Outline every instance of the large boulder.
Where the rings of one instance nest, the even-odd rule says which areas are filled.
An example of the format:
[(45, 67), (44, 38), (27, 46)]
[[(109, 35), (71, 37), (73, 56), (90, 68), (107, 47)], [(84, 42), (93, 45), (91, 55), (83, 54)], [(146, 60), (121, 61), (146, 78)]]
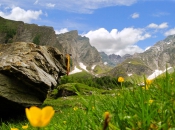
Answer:
[(46, 98), (49, 91), (56, 87), (58, 83), (61, 76), (66, 74), (66, 70), (65, 57), (58, 49), (52, 47), (42, 46), (38, 46), (32, 43), (20, 42), (8, 44), (0, 44), (0, 105), (1, 103), (0, 112), (0, 116), (13, 113), (17, 113), (19, 111), (23, 111), (25, 107), (29, 107), (34, 105), (38, 106), (41, 105)]

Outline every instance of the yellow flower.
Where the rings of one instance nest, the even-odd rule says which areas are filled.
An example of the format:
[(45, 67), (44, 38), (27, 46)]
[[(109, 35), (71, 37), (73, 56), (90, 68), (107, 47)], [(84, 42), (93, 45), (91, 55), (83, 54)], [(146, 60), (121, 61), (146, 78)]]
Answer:
[(124, 78), (123, 77), (119, 77), (118, 80), (118, 82), (124, 82)]
[(92, 106), (92, 110), (95, 110), (95, 108), (96, 107)]
[(31, 125), (35, 127), (44, 127), (49, 124), (49, 123), (55, 112), (51, 106), (47, 106), (42, 109), (38, 108), (39, 107), (32, 106), (30, 109), (26, 108), (25, 111), (26, 111), (26, 115)]
[(78, 107), (74, 107), (74, 109), (73, 107), (74, 111), (78, 110)]
[(152, 80), (147, 79), (146, 81), (146, 85), (150, 85), (152, 82)]
[(152, 104), (154, 100), (149, 100), (149, 104)]
[(24, 126), (22, 126), (22, 129), (27, 129), (28, 128), (28, 124)]
[(11, 130), (20, 130), (17, 128), (11, 128)]

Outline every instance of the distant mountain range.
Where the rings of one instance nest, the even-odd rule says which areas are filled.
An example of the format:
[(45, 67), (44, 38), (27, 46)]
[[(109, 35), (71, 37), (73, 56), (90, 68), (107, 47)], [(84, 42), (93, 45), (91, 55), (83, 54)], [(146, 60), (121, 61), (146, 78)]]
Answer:
[[(71, 70), (74, 70), (74, 68), (82, 69), (83, 70), (98, 74), (103, 73), (102, 75), (121, 76), (125, 77), (135, 75), (141, 75), (145, 74), (147, 77), (156, 71), (161, 70), (166, 70), (166, 66), (171, 67), (175, 67), (175, 35), (168, 36), (167, 38), (163, 40), (158, 42), (143, 53), (137, 53), (133, 55), (128, 54), (123, 56), (112, 54), (113, 55), (108, 55), (103, 52), (98, 52), (96, 48), (92, 46), (89, 41), (89, 38), (78, 35), (78, 32), (75, 30), (62, 34), (56, 35), (53, 27), (41, 26), (34, 24), (27, 24), (23, 22), (19, 21), (14, 21), (5, 19), (0, 16), (0, 44), (7, 44), (15, 42), (32, 42), (38, 45), (45, 45), (55, 47), (57, 48), (64, 54), (68, 53), (72, 55), (71, 58), (72, 67)], [(113, 69), (110, 68), (113, 67)]]
[(161, 72), (171, 67), (173, 68), (175, 65), (175, 35), (170, 35), (172, 36), (169, 36), (163, 40), (158, 42), (153, 46), (149, 48), (149, 49), (142, 53), (137, 53), (126, 59), (115, 67), (109, 72), (108, 71), (105, 75), (117, 76), (121, 76), (125, 77), (133, 75), (144, 75), (148, 77), (150, 75), (156, 72)]
[(112, 54), (108, 55), (104, 52), (99, 52), (102, 58), (103, 63), (106, 65), (108, 65), (114, 67), (118, 64), (122, 62), (126, 59), (132, 57), (132, 55), (128, 54), (127, 54), (123, 56)]

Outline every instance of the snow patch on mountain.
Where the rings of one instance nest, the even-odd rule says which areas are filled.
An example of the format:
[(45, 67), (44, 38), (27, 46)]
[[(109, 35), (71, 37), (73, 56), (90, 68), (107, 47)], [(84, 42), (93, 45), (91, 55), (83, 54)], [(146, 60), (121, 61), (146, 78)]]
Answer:
[(107, 65), (109, 63), (105, 62), (104, 61), (104, 65)]
[(78, 73), (83, 71), (79, 69), (75, 66), (73, 71), (72, 71), (68, 74), (73, 74)]
[(91, 67), (91, 68), (93, 71), (96, 65), (94, 65)]
[(86, 68), (86, 66), (81, 62), (80, 61), (79, 65), (81, 68), (88, 72), (89, 72)]
[(155, 78), (164, 72), (161, 70), (156, 70), (153, 72), (154, 73), (149, 76), (148, 77), (147, 79), (151, 80)]
[(167, 71), (173, 67), (170, 67), (164, 70), (165, 71), (160, 70), (156, 70), (153, 72), (154, 73), (150, 75), (146, 78), (150, 80), (151, 80), (155, 78), (161, 74), (166, 72)]
[[(80, 69), (75, 66), (74, 69), (75, 70), (73, 70), (68, 74), (73, 74), (81, 72), (84, 70), (88, 72), (89, 72), (86, 68), (86, 66), (81, 62), (80, 61), (79, 65), (81, 69)], [(94, 69), (96, 65), (94, 65), (90, 68), (93, 70)], [(82, 69), (83, 69), (83, 70), (82, 71)]]
[(144, 50), (146, 51), (152, 47), (150, 46), (149, 46)]

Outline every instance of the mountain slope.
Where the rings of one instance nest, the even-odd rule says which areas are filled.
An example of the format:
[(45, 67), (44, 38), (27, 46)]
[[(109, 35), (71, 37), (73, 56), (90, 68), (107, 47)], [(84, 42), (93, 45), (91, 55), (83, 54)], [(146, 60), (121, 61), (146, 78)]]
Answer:
[(60, 45), (64, 48), (64, 53), (68, 53), (72, 55), (73, 56), (71, 56), (74, 62), (73, 64), (75, 65), (79, 65), (80, 62), (84, 63), (86, 66), (90, 66), (102, 63), (100, 55), (96, 48), (91, 46), (89, 42), (89, 39), (86, 37), (79, 36), (77, 31), (75, 30), (66, 33), (57, 35), (57, 40)]
[(105, 74), (107, 75), (116, 76), (121, 76), (125, 77), (133, 75), (142, 75), (148, 76), (155, 72), (156, 71), (160, 70), (164, 71), (166, 68), (167, 67), (174, 67), (175, 65), (175, 35), (170, 35), (172, 36), (169, 36), (165, 39), (156, 43), (156, 44), (144, 52), (142, 53), (138, 53), (134, 54), (131, 58), (126, 59), (125, 61), (118, 65), (109, 72)]
[(54, 30), (53, 27), (41, 26), (39, 26), (35, 24), (27, 24), (23, 22), (19, 21), (14, 21), (5, 19), (1, 17), (0, 18), (0, 43), (4, 43), (21, 42), (34, 42), (34, 40), (36, 44), (43, 45), (47, 45), (54, 46), (55, 43), (56, 45), (56, 35)]
[(153, 46), (147, 50), (143, 53), (134, 55), (133, 57), (135, 58), (139, 58), (141, 60), (148, 66), (154, 70), (159, 69), (157, 70), (162, 70), (166, 69), (166, 65), (170, 66), (174, 66), (175, 64), (175, 60), (174, 62), (175, 56), (175, 35), (170, 35), (172, 36), (169, 36), (163, 40), (158, 42)]

